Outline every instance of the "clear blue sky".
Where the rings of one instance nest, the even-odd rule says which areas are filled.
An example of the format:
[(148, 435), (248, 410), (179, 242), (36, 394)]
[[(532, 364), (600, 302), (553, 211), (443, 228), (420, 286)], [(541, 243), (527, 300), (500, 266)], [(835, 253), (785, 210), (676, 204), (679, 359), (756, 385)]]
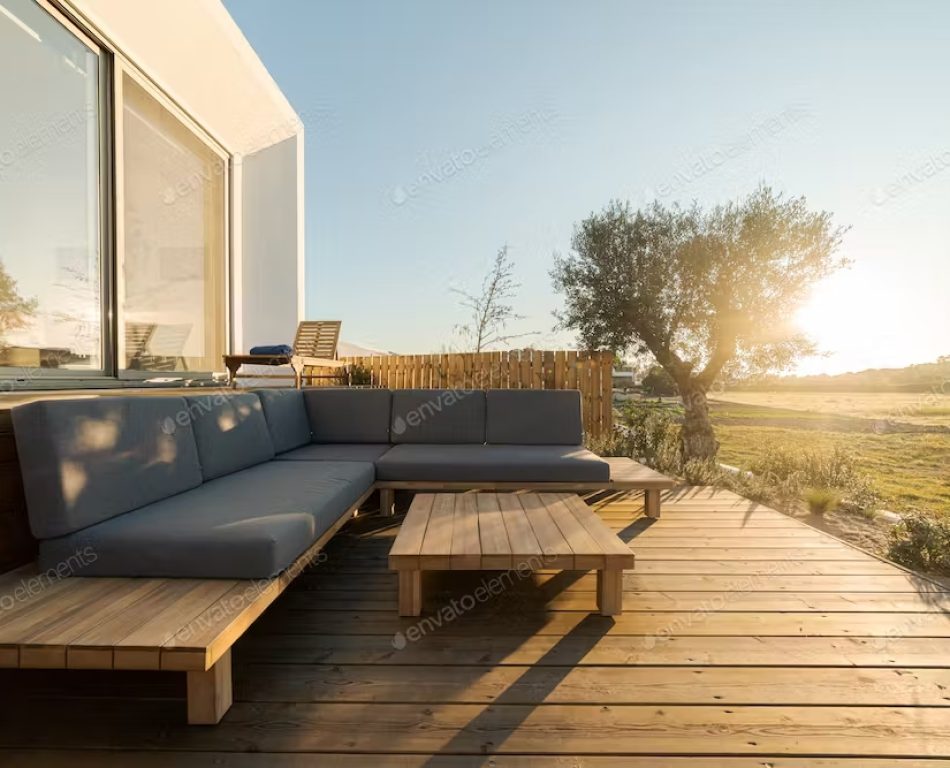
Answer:
[(453, 326), (463, 318), (450, 286), (476, 288), (496, 250), (507, 242), (521, 282), (519, 330), (542, 330), (536, 344), (564, 346), (572, 336), (552, 333), (557, 300), (548, 277), (554, 251), (567, 251), (574, 223), (614, 198), (712, 203), (746, 195), (760, 180), (835, 213), (838, 222), (853, 225), (843, 252), (857, 262), (852, 270), (822, 286), (800, 319), (832, 356), (803, 364), (801, 371), (834, 371), (926, 361), (950, 351), (950, 2), (698, 2), (438, 0), (225, 0), (229, 10), (307, 126), (307, 315), (343, 318), (346, 340), (410, 354), (434, 351), (454, 343)]

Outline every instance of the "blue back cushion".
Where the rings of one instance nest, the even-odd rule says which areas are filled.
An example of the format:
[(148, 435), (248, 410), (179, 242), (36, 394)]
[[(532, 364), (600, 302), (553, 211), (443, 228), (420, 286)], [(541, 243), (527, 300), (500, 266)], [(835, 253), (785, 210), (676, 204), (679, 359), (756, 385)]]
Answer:
[(268, 461), (274, 457), (275, 453), (260, 399), (253, 393), (233, 394), (217, 393), (206, 395), (185, 396), (188, 412), (193, 427), (203, 478), (209, 480), (225, 475)]
[(331, 388), (316, 387), (304, 389), (304, 397), (314, 443), (389, 443), (389, 428), (392, 400), (392, 393), (387, 389)]
[(481, 444), (485, 442), (485, 416), (486, 410), (485, 391), (478, 390), (423, 389), (394, 390), (391, 434), (393, 443), (435, 443), (440, 444), (463, 443)]
[(263, 389), (255, 391), (261, 401), (263, 411), (275, 452), (279, 454), (298, 448), (311, 442), (311, 432), (302, 390), (296, 389)]
[(576, 390), (505, 390), (495, 389), (487, 392), (487, 443), (494, 444), (550, 445), (579, 445), (583, 443), (583, 432), (580, 391)]
[(200, 485), (202, 478), (195, 439), (183, 397), (95, 397), (84, 399), (35, 402), (13, 408), (12, 415), (31, 528), (36, 538), (43, 539), (65, 535)]

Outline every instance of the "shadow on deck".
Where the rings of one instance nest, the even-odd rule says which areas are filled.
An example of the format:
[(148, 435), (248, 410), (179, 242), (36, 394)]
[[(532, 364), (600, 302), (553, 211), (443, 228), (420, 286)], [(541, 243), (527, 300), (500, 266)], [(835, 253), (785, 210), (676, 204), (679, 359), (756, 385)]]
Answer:
[(189, 727), (182, 722), (183, 677), (179, 674), (4, 671), (0, 763), (5, 766), (277, 766), (476, 766), (585, 765), (618, 768), (838, 765), (865, 768), (944, 765), (950, 754), (950, 594), (939, 585), (868, 555), (768, 508), (726, 492), (693, 487), (668, 493), (660, 520), (645, 520), (640, 496), (616, 494), (591, 501), (601, 515), (637, 553), (637, 568), (624, 576), (624, 614), (610, 619), (594, 614), (595, 575), (577, 572), (542, 572), (520, 580), (487, 602), (465, 607), (485, 573), (429, 572), (422, 619), (397, 617), (396, 580), (385, 559), (398, 526), (379, 518), (358, 518), (332, 543), (328, 560), (300, 578), (234, 648), (235, 705), (218, 727)]

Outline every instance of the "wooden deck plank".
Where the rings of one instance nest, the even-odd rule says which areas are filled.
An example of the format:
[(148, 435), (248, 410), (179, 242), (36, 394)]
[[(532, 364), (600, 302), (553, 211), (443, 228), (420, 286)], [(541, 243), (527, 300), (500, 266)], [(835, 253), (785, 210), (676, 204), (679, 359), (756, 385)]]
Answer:
[(591, 637), (531, 634), (492, 636), (498, 622), (486, 622), (484, 635), (456, 635), (428, 634), (394, 654), (391, 635), (349, 635), (279, 634), (262, 629), (244, 640), (239, 649), (243, 660), (261, 662), (433, 666), (432, 675), (442, 666), (465, 665), (488, 667), (503, 665), (566, 666), (746, 666), (759, 668), (766, 679), (771, 667), (853, 667), (858, 685), (861, 669), (883, 667), (947, 668), (950, 641), (945, 638), (893, 637), (884, 642), (879, 638), (855, 637), (815, 637), (671, 636), (663, 643), (631, 642), (630, 636), (601, 636), (592, 641)]
[(498, 702), (506, 705), (583, 704), (741, 704), (900, 706), (950, 707), (950, 669), (877, 668), (862, 671), (860, 685), (856, 687), (853, 669), (773, 667), (767, 677), (749, 667), (579, 667), (568, 669), (514, 665), (487, 668), (478, 666), (445, 666), (435, 674), (420, 675), (420, 670), (411, 666), (295, 664), (292, 670), (274, 664), (255, 664), (247, 666), (235, 691), (236, 701), (263, 702), (297, 702), (396, 703), (415, 702), (476, 704)]
[[(648, 574), (636, 572), (626, 573), (624, 577), (624, 590), (634, 592), (720, 592), (724, 591), (767, 592), (877, 593), (936, 594), (941, 603), (947, 599), (947, 592), (934, 582), (899, 572), (859, 575), (776, 573), (742, 574)], [(344, 576), (322, 573), (309, 577), (303, 577), (302, 586), (306, 591), (354, 596), (361, 592), (371, 592), (378, 596), (396, 588), (395, 574), (368, 572)], [(593, 574), (581, 574), (564, 589), (557, 585), (557, 572), (541, 571), (526, 577), (523, 582), (537, 588), (553, 582), (564, 593), (595, 590)]]
[[(923, 613), (944, 614), (950, 622), (950, 595), (942, 594), (888, 593), (786, 592), (782, 593), (729, 591), (711, 592), (644, 592), (625, 590), (623, 594), (624, 611), (647, 612), (673, 611), (678, 612), (725, 610), (734, 612), (761, 611), (797, 612), (810, 611), (846, 613)], [(396, 592), (386, 590), (381, 592), (342, 592), (295, 591), (282, 602), (282, 607), (297, 610), (367, 611), (391, 612)], [(503, 613), (530, 601), (539, 608), (561, 611), (591, 611), (595, 597), (595, 591), (575, 589), (537, 592), (535, 585), (510, 590), (497, 598), (490, 607), (493, 612)], [(427, 605), (433, 610), (471, 591), (471, 583), (456, 589), (435, 590), (430, 583), (426, 598)]]
[[(315, 761), (327, 768), (366, 768), (368, 758), (362, 754), (322, 753), (317, 757), (311, 754), (248, 753), (204, 751), (200, 752), (176, 751), (173, 760), (164, 752), (92, 750), (72, 753), (52, 750), (0, 750), (0, 763), (9, 768), (124, 768), (130, 765), (142, 768), (221, 768), (313, 768)], [(750, 757), (722, 757), (664, 756), (661, 761), (654, 757), (592, 755), (584, 757), (582, 763), (568, 758), (553, 758), (536, 755), (511, 755), (489, 758), (478, 755), (400, 755), (386, 754), (385, 759), (386, 768), (534, 768), (543, 762), (556, 768), (576, 768), (579, 764), (586, 768), (803, 768), (802, 758), (773, 755)], [(946, 768), (947, 763), (939, 758), (918, 758), (814, 757), (808, 759), (807, 768)]]
[(752, 547), (714, 547), (710, 546), (678, 547), (671, 546), (639, 547), (634, 539), (630, 544), (638, 558), (638, 563), (648, 560), (727, 560), (750, 561), (754, 560), (774, 562), (782, 560), (863, 560), (867, 557), (864, 553), (844, 547), (770, 547), (766, 548)]
[(0, 740), (19, 746), (110, 748), (117, 749), (168, 748), (169, 742), (185, 743), (192, 749), (223, 750), (239, 745), (247, 752), (348, 752), (372, 754), (521, 754), (574, 756), (584, 754), (645, 755), (863, 755), (871, 757), (950, 755), (950, 722), (946, 708), (915, 707), (685, 706), (491, 705), (411, 703), (405, 704), (361, 704), (237, 703), (217, 727), (170, 730), (166, 722), (168, 707), (164, 702), (143, 702), (144, 718), (129, 710), (125, 702), (99, 702), (97, 716), (60, 707), (51, 708), (49, 721), (31, 720), (17, 713), (0, 723)]

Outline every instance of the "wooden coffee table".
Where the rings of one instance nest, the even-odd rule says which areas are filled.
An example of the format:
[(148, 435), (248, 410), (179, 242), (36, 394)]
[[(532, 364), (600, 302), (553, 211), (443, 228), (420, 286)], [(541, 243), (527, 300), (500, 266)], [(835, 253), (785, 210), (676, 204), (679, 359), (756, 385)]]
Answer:
[(577, 495), (568, 493), (471, 493), (420, 493), (415, 496), (389, 555), (389, 567), (399, 573), (399, 613), (403, 616), (420, 616), (422, 607), (422, 572), (436, 570), (537, 570), (543, 568), (571, 570), (597, 570), (597, 606), (602, 615), (622, 614), (622, 590), (623, 570), (634, 568), (634, 554)]

